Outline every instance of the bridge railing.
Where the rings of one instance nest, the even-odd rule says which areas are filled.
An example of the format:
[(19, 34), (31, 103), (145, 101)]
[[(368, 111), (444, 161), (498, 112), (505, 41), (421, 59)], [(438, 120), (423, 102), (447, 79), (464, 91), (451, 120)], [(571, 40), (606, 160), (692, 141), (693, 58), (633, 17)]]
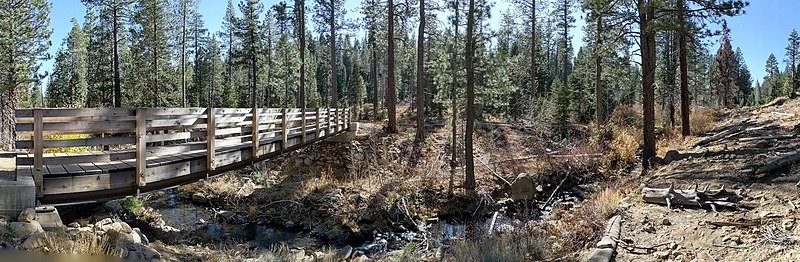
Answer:
[(260, 160), (272, 155), (287, 151), (335, 134), (349, 128), (350, 114), (348, 109), (225, 108), (86, 108), (82, 109), (16, 109), (17, 148), (25, 152), (17, 156), (18, 172), (29, 173), (34, 177), (39, 197), (113, 190), (121, 191), (148, 190), (185, 181), (184, 176), (200, 174), (213, 175), (223, 172), (238, 164)]

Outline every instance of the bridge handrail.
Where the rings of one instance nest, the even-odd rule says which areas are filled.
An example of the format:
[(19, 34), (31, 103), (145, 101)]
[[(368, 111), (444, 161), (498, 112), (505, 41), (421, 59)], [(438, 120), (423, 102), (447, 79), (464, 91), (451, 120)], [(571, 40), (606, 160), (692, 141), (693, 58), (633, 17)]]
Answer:
[[(101, 173), (107, 171), (92, 163), (101, 162), (135, 160), (134, 171), (130, 175), (132, 181), (122, 179), (121, 185), (128, 183), (135, 188), (145, 187), (148, 182), (158, 182), (159, 173), (148, 172), (148, 162), (155, 159), (193, 152), (205, 152), (208, 160), (203, 168), (209, 173), (219, 166), (237, 163), (233, 160), (217, 159), (217, 149), (232, 147), (242, 148), (249, 147), (249, 157), (251, 161), (265, 154), (301, 146), (307, 143), (339, 132), (349, 127), (350, 109), (328, 108), (287, 109), (283, 108), (84, 108), (78, 109), (39, 108), (35, 109), (19, 109), (15, 110), (17, 138), (15, 144), (17, 148), (29, 151), (18, 156), (17, 166), (29, 166), (36, 185), (38, 198), (46, 194), (70, 193), (51, 186), (45, 187), (44, 170), (46, 166), (59, 166), (67, 178), (71, 172), (66, 167), (80, 166), (83, 170), (87, 164)], [(70, 151), (74, 152), (48, 153), (45, 157), (45, 149), (52, 151)], [(300, 141), (292, 145), (289, 140), (298, 136)], [(101, 151), (102, 155), (75, 151), (81, 151)], [(240, 162), (246, 160), (244, 156), (237, 156)], [(307, 139), (312, 131), (314, 136)]]

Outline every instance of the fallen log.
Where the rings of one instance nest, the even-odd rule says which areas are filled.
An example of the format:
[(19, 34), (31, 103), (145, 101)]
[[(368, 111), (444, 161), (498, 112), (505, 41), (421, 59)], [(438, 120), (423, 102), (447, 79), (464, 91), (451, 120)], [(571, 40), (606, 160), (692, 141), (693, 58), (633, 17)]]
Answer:
[(791, 139), (796, 137), (796, 135), (767, 135), (767, 136), (747, 137), (743, 138), (739, 138), (738, 141), (743, 142), (759, 140), (778, 140)]
[(703, 146), (719, 140), (732, 137), (741, 133), (745, 130), (745, 127), (742, 125), (727, 129), (723, 131), (709, 137), (702, 139), (691, 146), (694, 147)]
[(676, 190), (671, 186), (668, 188), (650, 188), (646, 187), (642, 189), (643, 198), (645, 202), (649, 203), (662, 204), (666, 205), (671, 209), (673, 205), (694, 207), (698, 207), (702, 208), (709, 207), (716, 212), (718, 206), (729, 207), (735, 207), (740, 198), (736, 193), (727, 191), (723, 187), (718, 190), (708, 190), (708, 185), (700, 191), (696, 185), (694, 189), (684, 190)]
[(774, 171), (790, 165), (800, 160), (800, 150), (796, 150), (796, 151), (788, 153), (779, 157), (774, 158), (768, 161), (756, 169), (753, 174), (755, 175), (768, 174)]

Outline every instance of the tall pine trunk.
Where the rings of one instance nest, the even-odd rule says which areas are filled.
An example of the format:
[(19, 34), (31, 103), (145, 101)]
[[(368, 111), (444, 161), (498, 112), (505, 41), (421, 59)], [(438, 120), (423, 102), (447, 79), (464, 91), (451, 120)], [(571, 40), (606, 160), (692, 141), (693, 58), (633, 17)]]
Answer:
[(187, 10), (186, 3), (182, 1), (181, 5), (182, 19), (181, 44), (181, 57), (180, 61), (181, 65), (181, 83), (182, 107), (187, 107), (186, 96), (187, 89), (186, 82), (186, 46), (187, 24)]
[(299, 14), (296, 18), (299, 27), (297, 32), (299, 40), (300, 58), (300, 70), (299, 81), (298, 98), (297, 103), (301, 109), (306, 109), (305, 94), (305, 70), (306, 66), (305, 55), (306, 44), (305, 29), (305, 19), (304, 0), (300, 0), (296, 8), (300, 9), (295, 11)]
[(450, 169), (449, 192), (453, 192), (453, 181), (455, 176), (457, 164), (457, 120), (458, 116), (457, 99), (456, 90), (457, 92), (457, 51), (456, 53), (459, 28), (459, 19), (460, 15), (459, 4), (460, 0), (456, 0), (454, 8), (455, 12), (454, 31), (452, 47), (451, 68), (451, 109), (452, 113), (451, 126), (451, 150)]
[(538, 92), (538, 79), (537, 72), (538, 74), (537, 61), (536, 57), (537, 55), (536, 27), (536, 0), (531, 0), (531, 25), (530, 60), (530, 77), (529, 82), (530, 102), (532, 103)]
[(395, 101), (396, 97), (395, 82), (395, 57), (394, 50), (395, 52), (394, 33), (394, 0), (388, 0), (388, 21), (387, 38), (388, 42), (387, 53), (387, 87), (386, 102), (388, 117), (387, 132), (392, 133), (398, 133), (398, 130), (396, 122), (396, 108)]
[(466, 170), (464, 188), (468, 190), (474, 190), (476, 186), (474, 167), (473, 136), (475, 118), (474, 97), (475, 74), (474, 61), (475, 37), (474, 35), (475, 19), (474, 15), (475, 11), (475, 0), (469, 0), (469, 6), (467, 20), (466, 50), (465, 54), (467, 90), (467, 99), (465, 137), (465, 152)]
[(690, 136), (690, 113), (689, 100), (688, 75), (687, 46), (686, 48), (687, 37), (685, 15), (685, 0), (677, 0), (677, 5), (680, 25), (678, 42), (679, 46), (680, 87), (681, 107), (681, 132), (683, 137)]
[(330, 84), (331, 82), (330, 93), (331, 107), (336, 108), (338, 107), (337, 84), (336, 49), (336, 33), (335, 8), (334, 10), (335, 3), (331, 0), (329, 13), (330, 17), (329, 23), (330, 31), (330, 59), (331, 75)]
[(640, 33), (640, 48), (642, 56), (642, 75), (643, 116), (644, 120), (643, 129), (643, 137), (644, 143), (642, 157), (643, 166), (645, 169), (649, 168), (649, 159), (656, 155), (655, 148), (655, 136), (654, 91), (656, 60), (656, 44), (655, 33), (649, 28), (651, 19), (654, 19), (654, 10), (652, 6), (644, 0), (638, 0), (638, 6)]
[(119, 9), (118, 0), (114, 0), (112, 11), (112, 16), (113, 23), (112, 28), (113, 41), (112, 45), (113, 53), (113, 60), (112, 62), (113, 70), (114, 98), (114, 107), (121, 107), (121, 102), (122, 98), (121, 91), (121, 79), (120, 70), (121, 72), (119, 49), (119, 28), (120, 26), (118, 10)]
[(602, 15), (598, 13), (597, 15), (596, 28), (596, 40), (595, 65), (595, 69), (596, 113), (596, 122), (599, 126), (605, 123), (606, 116), (605, 91), (602, 82), (602, 56), (603, 58), (602, 50), (603, 38), (602, 40), (603, 24)]
[(416, 92), (417, 126), (415, 142), (417, 144), (421, 143), (424, 139), (425, 131), (424, 123), (425, 113), (425, 91), (424, 75), (425, 71), (424, 66), (424, 54), (425, 50), (424, 43), (425, 19), (425, 0), (419, 0), (420, 7), (419, 12), (420, 17), (417, 44), (417, 85)]

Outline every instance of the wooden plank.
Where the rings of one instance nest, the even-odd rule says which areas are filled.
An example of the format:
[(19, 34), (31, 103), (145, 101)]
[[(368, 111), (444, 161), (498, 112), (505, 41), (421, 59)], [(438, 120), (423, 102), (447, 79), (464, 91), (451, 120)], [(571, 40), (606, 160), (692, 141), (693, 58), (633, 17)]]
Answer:
[[(43, 140), (43, 148), (60, 148), (73, 147), (94, 146), (117, 145), (134, 144), (136, 140), (132, 137), (90, 137), (92, 138), (75, 139), (53, 140)], [(17, 140), (15, 143), (17, 149), (29, 149), (33, 148), (33, 140)]]
[(81, 168), (78, 164), (65, 164), (67, 165), (62, 165), (68, 174), (81, 174), (85, 173), (85, 170)]
[(180, 132), (176, 133), (158, 134), (150, 134), (146, 135), (146, 143), (161, 142), (169, 141), (182, 140), (189, 139), (204, 138), (207, 132), (201, 131), (192, 131), (190, 132)]
[(151, 168), (147, 170), (148, 174), (147, 173), (148, 183), (166, 180), (190, 174), (201, 172), (205, 172), (208, 165), (205, 158), (202, 158), (189, 161), (179, 162), (161, 166)]
[(200, 126), (207, 123), (207, 118), (202, 118), (197, 117), (195, 118), (169, 119), (156, 119), (147, 121), (146, 127), (149, 129), (156, 128), (168, 128), (179, 129), (185, 127)]
[(112, 174), (105, 174), (78, 176), (60, 177), (49, 178), (44, 180), (43, 191), (44, 195), (50, 195), (72, 193), (76, 193), (92, 191), (106, 190), (131, 186), (134, 182), (134, 172), (129, 171), (110, 175)]
[[(111, 121), (134, 121), (136, 117), (132, 116), (86, 116), (76, 117), (72, 116), (64, 117), (49, 117), (45, 116), (43, 119), (43, 123), (51, 123), (74, 122), (88, 122)], [(33, 123), (33, 118), (18, 118), (15, 123)]]
[(147, 147), (145, 151), (147, 157), (155, 157), (183, 153), (191, 151), (201, 150), (206, 149), (207, 144), (204, 142), (191, 142), (187, 143), (175, 144), (163, 146)]
[(79, 164), (78, 164), (84, 171), (85, 174), (96, 174), (103, 173), (103, 170), (95, 165), (95, 163), (81, 163)]
[[(61, 123), (47, 123), (43, 124), (43, 135), (49, 135), (74, 134), (116, 133), (133, 132), (135, 125), (135, 121), (100, 121), (96, 122), (83, 122)], [(24, 133), (22, 134), (33, 132), (33, 124), (28, 124), (18, 123), (16, 125), (18, 133)]]
[(142, 108), (136, 109), (136, 135), (137, 139), (136, 148), (136, 168), (134, 180), (134, 186), (146, 186), (146, 175), (147, 163), (146, 159), (147, 155), (146, 150), (146, 137), (147, 127), (146, 114), (148, 110)]
[(53, 175), (60, 176), (69, 174), (69, 173), (66, 168), (62, 165), (46, 165), (45, 168), (49, 171), (47, 172), (49, 175)]
[(55, 108), (49, 109), (19, 109), (15, 110), (15, 116), (18, 118), (29, 118), (34, 117), (32, 113), (36, 110), (43, 110), (43, 117), (47, 118), (56, 117), (83, 117), (106, 116), (131, 116), (135, 113), (132, 109), (122, 108), (81, 108), (77, 109)]
[(209, 107), (207, 111), (208, 115), (208, 123), (210, 128), (206, 128), (207, 135), (206, 133), (207, 151), (207, 159), (211, 160), (206, 162), (207, 166), (206, 168), (209, 172), (215, 169), (214, 157), (216, 144), (215, 141), (216, 134), (215, 133), (216, 128), (212, 128), (215, 126), (215, 109), (210, 107)]
[[(67, 156), (62, 154), (49, 154), (43, 157), (43, 164), (45, 165), (86, 163), (114, 161), (128, 159), (136, 159), (136, 152), (128, 150), (118, 150), (120, 151), (96, 152), (84, 152), (84, 154)], [(17, 164), (22, 165), (35, 165), (35, 157), (26, 157), (17, 157)]]
[(162, 118), (159, 116), (192, 115), (202, 115), (206, 113), (206, 108), (148, 108), (146, 114), (146, 118), (150, 119), (155, 117), (156, 118)]
[(34, 120), (33, 127), (34, 135), (33, 133), (34, 148), (33, 152), (34, 156), (33, 165), (34, 168), (33, 173), (36, 189), (37, 197), (41, 197), (43, 194), (43, 167), (44, 163), (43, 156), (43, 113), (42, 109), (34, 109), (33, 114)]
[(102, 173), (110, 173), (115, 170), (120, 169), (118, 168), (110, 162), (96, 162), (98, 163), (94, 163), (94, 164), (97, 168), (101, 170)]

